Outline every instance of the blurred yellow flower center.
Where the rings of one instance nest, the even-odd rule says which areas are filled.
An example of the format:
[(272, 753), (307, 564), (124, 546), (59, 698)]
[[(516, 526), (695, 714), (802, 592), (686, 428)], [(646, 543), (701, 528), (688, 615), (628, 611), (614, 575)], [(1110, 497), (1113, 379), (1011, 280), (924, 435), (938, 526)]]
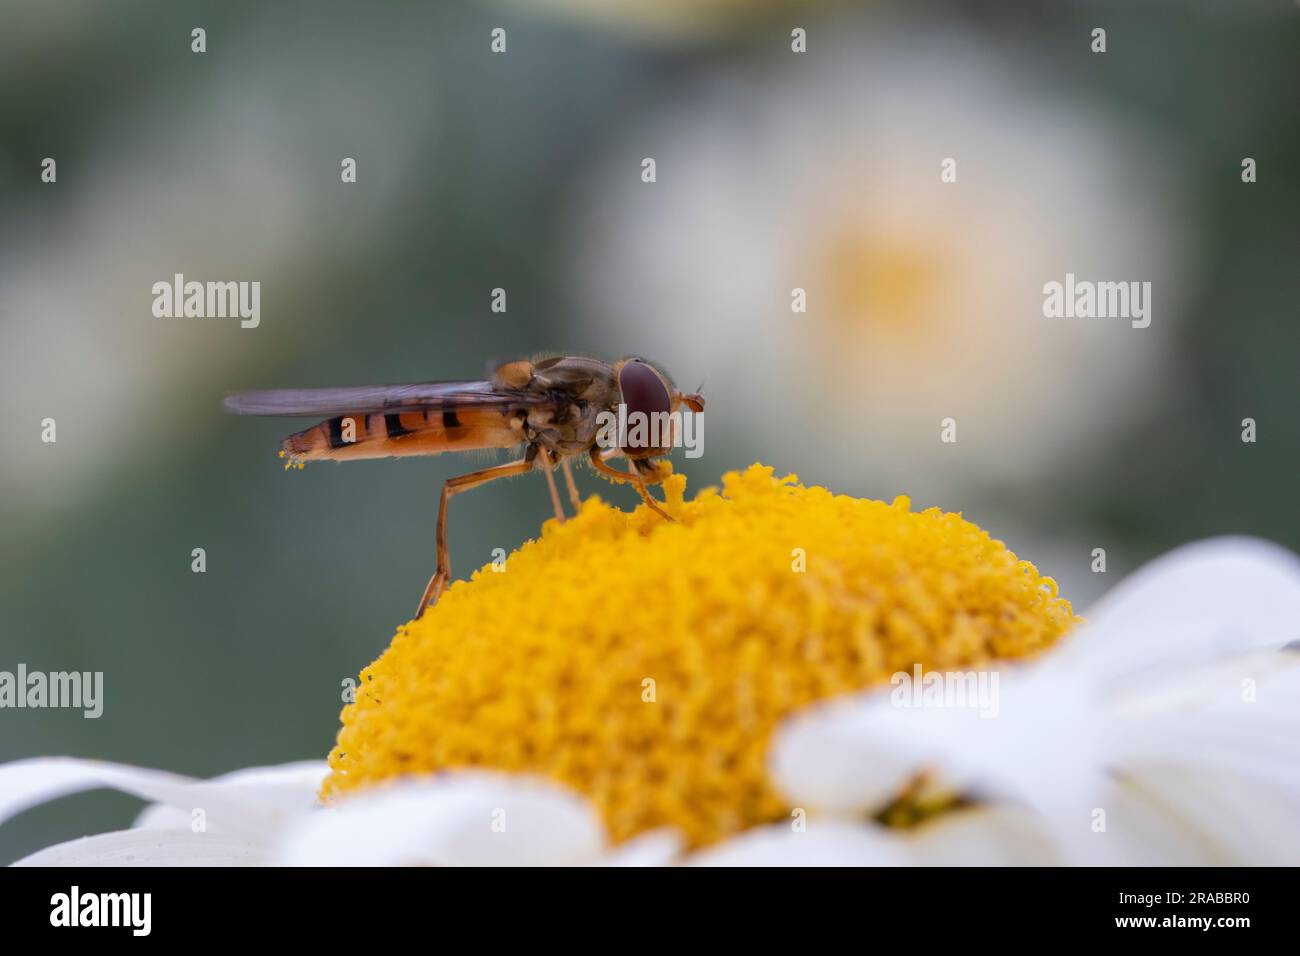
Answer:
[(500, 572), (487, 566), (451, 588), (423, 618), (400, 628), (387, 651), (362, 673), (356, 701), (345, 708), (324, 791), (326, 799), (401, 776), (474, 766), (540, 774), (566, 784), (594, 802), (616, 841), (659, 826), (677, 827), (699, 846), (755, 824), (788, 818), (790, 810), (768, 780), (764, 761), (771, 734), (780, 719), (816, 701), (885, 683), (897, 671), (967, 669), (1044, 650), (1077, 621), (1053, 582), (969, 521), (937, 509), (914, 513), (905, 497), (888, 504), (832, 494), (756, 464), (686, 502), (684, 477), (671, 475), (664, 486), (671, 524), (642, 506), (627, 514), (592, 497), (574, 520), (546, 523), (542, 536), (511, 554)]
[(836, 334), (829, 341), (865, 338), (878, 342), (885, 338), (902, 347), (911, 342), (927, 346), (940, 323), (935, 312), (940, 300), (933, 291), (942, 287), (948, 274), (938, 260), (939, 253), (916, 236), (889, 235), (880, 237), (850, 230), (835, 234), (822, 255), (823, 287), (827, 302), (824, 314), (837, 324)]

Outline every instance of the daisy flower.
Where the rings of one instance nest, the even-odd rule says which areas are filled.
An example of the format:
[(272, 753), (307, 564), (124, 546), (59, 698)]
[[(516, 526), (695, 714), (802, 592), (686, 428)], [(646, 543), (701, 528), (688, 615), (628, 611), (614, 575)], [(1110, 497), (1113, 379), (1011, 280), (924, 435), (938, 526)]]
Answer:
[[(708, 369), (708, 387), (728, 400), (710, 407), (716, 430), (766, 458), (817, 461), (821, 468), (938, 501), (969, 489), (972, 478), (1024, 484), (1069, 464), (1098, 439), (1160, 407), (1173, 374), (1168, 365), (1187, 283), (1174, 280), (1186, 258), (1177, 157), (1154, 129), (1133, 130), (1113, 114), (1062, 93), (1040, 66), (972, 34), (883, 28), (869, 36), (817, 34), (807, 55), (789, 53), (704, 74), (647, 119), (632, 123), (586, 176), (571, 204), (573, 315), (610, 317), (604, 328), (581, 329), (596, 350), (654, 329), (654, 354), (676, 370)], [(1047, 319), (1043, 287), (1068, 273), (1093, 280), (1151, 282), (1152, 325), (1136, 330), (1124, 319)], [(955, 420), (956, 445), (940, 441), (943, 421)], [(655, 159), (655, 182), (641, 180), (644, 159)]]
[[(756, 465), (687, 500), (681, 475), (664, 482), (669, 523), (642, 506), (627, 514), (591, 498), (577, 516), (511, 554), (500, 572), (488, 566), (450, 588), (430, 612), (400, 628), (387, 651), (364, 672), (327, 763), (246, 771), (209, 781), (91, 761), (37, 758), (0, 767), (0, 820), (59, 795), (100, 785), (156, 802), (131, 829), (51, 847), (25, 863), (436, 864), (882, 864), (976, 862), (1274, 862), (1300, 853), (1293, 808), (1299, 795), (1297, 671), (1283, 651), (1300, 621), (1300, 573), (1295, 555), (1263, 542), (1228, 539), (1183, 548), (1136, 573), (1081, 623), (1052, 581), (961, 515), (833, 494)], [(899, 706), (897, 674), (997, 674), (995, 707)]]

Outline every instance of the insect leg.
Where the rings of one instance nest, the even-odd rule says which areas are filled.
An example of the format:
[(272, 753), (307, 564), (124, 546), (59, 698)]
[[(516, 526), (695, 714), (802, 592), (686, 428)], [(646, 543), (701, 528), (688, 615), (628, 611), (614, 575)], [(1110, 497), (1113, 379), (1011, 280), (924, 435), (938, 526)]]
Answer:
[(437, 600), (449, 582), (450, 574), (450, 561), (447, 540), (447, 509), (450, 499), (461, 492), (474, 488), (496, 479), (528, 472), (533, 469), (538, 450), (538, 446), (530, 446), (523, 459), (519, 461), (484, 469), (449, 479), (442, 485), (436, 529), (436, 568), (424, 592), (415, 616), (418, 620), (429, 605)]
[(633, 483), (642, 499), (652, 510), (670, 522), (674, 520), (649, 493), (645, 478), (637, 469), (635, 462), (628, 460), (628, 467)]
[(582, 501), (581, 496), (577, 487), (575, 481), (569, 461), (567, 457), (561, 457), (560, 462), (566, 483), (569, 496), (575, 511), (581, 510)]
[(541, 451), (543, 458), (543, 470), (548, 486), (557, 521), (563, 524), (565, 517), (553, 473), (556, 455), (548, 450)]
[(606, 477), (617, 482), (631, 482), (631, 477), (624, 473), (613, 468), (606, 463), (606, 458), (614, 455), (604, 453), (597, 447), (593, 446), (589, 452), (589, 459), (597, 471)]
[(597, 447), (593, 446), (589, 453), (590, 460), (597, 471), (615, 481), (632, 483), (645, 503), (655, 512), (670, 521), (674, 520), (650, 495), (646, 486), (644, 478), (636, 471), (634, 462), (629, 461), (629, 473), (621, 472), (607, 464), (603, 455)]

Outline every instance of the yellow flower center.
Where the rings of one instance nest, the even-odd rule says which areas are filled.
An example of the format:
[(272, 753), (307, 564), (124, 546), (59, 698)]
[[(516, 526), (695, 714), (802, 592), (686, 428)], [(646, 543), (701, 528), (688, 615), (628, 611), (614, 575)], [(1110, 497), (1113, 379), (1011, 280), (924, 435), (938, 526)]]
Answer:
[(943, 245), (924, 233), (907, 234), (891, 230), (887, 234), (875, 235), (851, 228), (833, 233), (819, 256), (826, 308), (814, 312), (834, 325), (822, 341), (838, 344), (842, 355), (846, 344), (881, 348), (886, 341), (890, 350), (911, 353), (933, 353), (934, 339), (943, 332), (945, 296), (938, 294), (955, 270)]
[(816, 701), (878, 685), (898, 671), (967, 669), (1044, 650), (1077, 622), (1054, 582), (963, 517), (933, 509), (917, 513), (902, 496), (891, 504), (836, 495), (756, 464), (685, 502), (685, 478), (673, 474), (664, 484), (670, 523), (641, 506), (627, 514), (592, 497), (574, 520), (547, 523), (539, 540), (526, 543), (496, 572), (490, 565), (449, 589), (427, 614), (399, 629), (386, 653), (362, 672), (355, 702), (345, 707), (324, 798), (402, 776), (474, 766), (545, 775), (575, 789), (595, 803), (616, 841), (662, 825), (680, 828), (695, 847), (791, 813), (765, 773), (770, 734), (782, 718)]

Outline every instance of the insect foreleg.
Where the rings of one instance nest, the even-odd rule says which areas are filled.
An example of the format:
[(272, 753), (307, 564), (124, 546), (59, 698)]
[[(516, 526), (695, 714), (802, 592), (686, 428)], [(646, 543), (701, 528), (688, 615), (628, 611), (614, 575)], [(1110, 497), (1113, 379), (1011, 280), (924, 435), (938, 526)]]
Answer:
[(649, 493), (646, 484), (646, 479), (636, 468), (635, 463), (629, 460), (627, 473), (621, 472), (609, 465), (606, 460), (607, 455), (594, 446), (589, 453), (590, 460), (598, 472), (615, 481), (632, 483), (645, 503), (655, 512), (670, 521), (674, 520)]

